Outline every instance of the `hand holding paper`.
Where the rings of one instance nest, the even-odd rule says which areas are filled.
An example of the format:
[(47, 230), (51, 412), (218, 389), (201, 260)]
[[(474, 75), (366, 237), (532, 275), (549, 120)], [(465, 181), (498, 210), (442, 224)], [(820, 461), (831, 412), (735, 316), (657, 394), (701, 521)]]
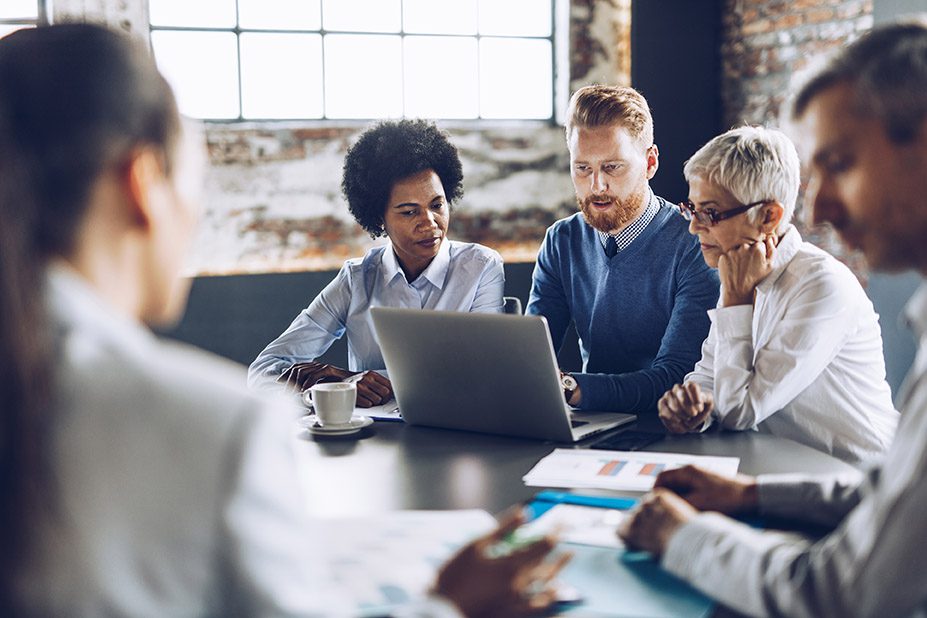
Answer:
[(524, 523), (524, 515), (517, 513), (504, 518), (497, 529), (467, 545), (442, 567), (435, 585), (435, 591), (453, 601), (466, 616), (500, 615), (519, 616), (534, 614), (547, 608), (556, 600), (555, 589), (549, 584), (569, 559), (569, 554), (563, 554), (549, 561), (544, 561), (555, 547), (556, 539), (550, 535), (528, 545), (515, 549), (502, 556), (496, 556), (489, 550), (499, 544), (519, 526)]

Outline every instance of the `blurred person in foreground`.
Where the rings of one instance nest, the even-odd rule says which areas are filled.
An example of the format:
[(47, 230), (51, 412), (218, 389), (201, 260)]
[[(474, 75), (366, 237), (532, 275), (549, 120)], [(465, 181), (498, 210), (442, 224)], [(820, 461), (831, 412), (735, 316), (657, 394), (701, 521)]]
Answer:
[[(349, 259), (332, 282), (302, 311), (279, 337), (266, 346), (249, 368), (249, 384), (258, 387), (281, 384), (300, 392), (321, 381), (356, 381), (358, 406), (369, 407), (387, 402), (394, 396), (368, 309), (375, 306), (470, 312), (502, 312), (504, 281), (502, 257), (484, 245), (447, 240), (451, 207), (463, 194), (462, 165), (456, 148), (431, 121), (407, 119), (381, 122), (363, 132), (346, 154), (342, 185), (349, 209), (359, 225), (373, 237), (386, 236), (389, 244), (374, 247), (362, 258)], [(342, 368), (316, 360), (342, 335), (348, 338), (348, 369)]]
[[(896, 436), (882, 462), (853, 477), (773, 476), (724, 478), (691, 466), (667, 472), (657, 478), (657, 487), (624, 522), (619, 532), (629, 545), (655, 553), (665, 568), (733, 609), (753, 616), (832, 617), (927, 615), (927, 374), (927, 289), (917, 291), (906, 310), (920, 339), (918, 355), (899, 396), (901, 418)], [(816, 222), (830, 222), (848, 246), (862, 250), (872, 267), (887, 270), (914, 268), (927, 275), (927, 93), (927, 21), (919, 20), (878, 27), (845, 48), (798, 91), (791, 112), (806, 137), (811, 177), (807, 196)], [(828, 526), (833, 530), (818, 540), (754, 529), (723, 514), (757, 513)]]
[[(100, 26), (73, 24), (19, 31), (0, 41), (0, 399), (0, 546), (0, 614), (9, 615), (351, 615), (351, 599), (335, 596), (327, 580), (325, 559), (313, 542), (298, 484), (289, 404), (263, 400), (246, 391), (240, 368), (190, 348), (157, 340), (147, 328), (177, 320), (188, 289), (177, 277), (197, 219), (203, 150), (195, 135), (183, 128), (172, 93), (144, 47)], [(441, 569), (431, 594), (396, 612), (400, 615), (521, 615), (550, 603), (548, 581), (563, 561), (542, 562), (553, 547), (550, 538), (495, 560), (485, 553), (520, 521), (512, 516), (500, 529), (466, 547)]]
[(697, 235), (706, 264), (719, 270), (722, 293), (717, 307), (709, 312), (712, 324), (702, 348), (702, 358), (684, 381), (666, 392), (657, 404), (660, 418), (671, 433), (701, 432), (717, 421), (725, 429), (761, 431), (796, 440), (855, 465), (881, 458), (893, 438), (899, 416), (892, 404), (890, 388), (886, 382), (882, 340), (877, 313), (855, 275), (833, 256), (803, 240), (791, 221), (800, 185), (800, 163), (795, 147), (783, 132), (759, 127), (739, 127), (712, 139), (690, 158), (683, 169), (690, 188), (689, 199), (678, 206), (693, 235)]

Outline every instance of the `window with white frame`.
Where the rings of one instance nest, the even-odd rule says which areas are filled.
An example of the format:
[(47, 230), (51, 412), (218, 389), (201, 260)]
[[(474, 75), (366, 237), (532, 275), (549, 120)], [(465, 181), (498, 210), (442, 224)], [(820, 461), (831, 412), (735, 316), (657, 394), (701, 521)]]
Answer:
[(371, 119), (403, 116), (448, 119), (551, 119), (553, 111), (553, 0), (197, 0), (150, 0), (151, 44), (159, 66), (173, 86), (182, 112), (197, 118), (224, 120), (304, 119)]
[(0, 38), (22, 28), (34, 27), (39, 24), (47, 23), (47, 0), (1, 0), (0, 5)]

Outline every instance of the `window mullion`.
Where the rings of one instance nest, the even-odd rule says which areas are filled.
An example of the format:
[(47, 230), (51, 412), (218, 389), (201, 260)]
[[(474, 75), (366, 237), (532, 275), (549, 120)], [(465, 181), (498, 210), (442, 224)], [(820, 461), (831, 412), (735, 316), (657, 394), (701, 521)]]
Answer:
[[(551, 13), (551, 27), (548, 35), (496, 35), (484, 34), (480, 26), (481, 3), (475, 2), (476, 30), (474, 34), (463, 32), (437, 32), (445, 27), (433, 20), (430, 25), (422, 20), (419, 29), (432, 31), (410, 33), (405, 30), (407, 14), (411, 16), (406, 0), (400, 0), (398, 4), (399, 15), (398, 42), (400, 47), (398, 55), (393, 56), (401, 65), (393, 68), (392, 61), (381, 56), (381, 66), (395, 76), (394, 81), (389, 86), (389, 95), (384, 94), (376, 104), (354, 108), (361, 115), (371, 114), (370, 119), (388, 116), (395, 113), (442, 117), (481, 120), (531, 118), (554, 121), (556, 114), (552, 112), (549, 117), (539, 118), (545, 111), (541, 104), (542, 95), (551, 102), (550, 109), (555, 109), (557, 85), (557, 54), (555, 37), (556, 13), (556, 0), (552, 0), (549, 6)], [(244, 102), (249, 100), (249, 110), (261, 117), (264, 104), (258, 102), (260, 93), (252, 95), (252, 88), (245, 84), (243, 79), (246, 73), (250, 75), (258, 70), (255, 64), (261, 56), (253, 56), (251, 34), (274, 34), (313, 35), (318, 37), (318, 47), (316, 52), (316, 44), (294, 43), (289, 53), (298, 56), (288, 56), (284, 50), (266, 61), (284, 70), (289, 64), (277, 58), (290, 57), (293, 62), (306, 62), (317, 67), (312, 69), (315, 79), (319, 80), (316, 94), (301, 95), (315, 100), (311, 107), (303, 107), (302, 103), (292, 105), (290, 110), (272, 118), (296, 120), (319, 118), (325, 121), (336, 120), (331, 115), (344, 116), (346, 120), (357, 118), (339, 107), (331, 108), (331, 96), (340, 96), (341, 90), (329, 93), (329, 77), (338, 77), (337, 82), (342, 82), (342, 74), (332, 75), (330, 63), (349, 62), (343, 69), (348, 71), (353, 64), (353, 56), (356, 43), (345, 39), (338, 42), (337, 49), (330, 49), (329, 35), (374, 36), (391, 35), (386, 32), (365, 31), (325, 30), (326, 2), (321, 0), (318, 5), (318, 17), (309, 17), (313, 20), (319, 19), (318, 28), (310, 30), (293, 26), (316, 25), (305, 23), (279, 23), (283, 28), (274, 28), (276, 20), (264, 19), (253, 24), (260, 27), (248, 28), (241, 25), (242, 7), (241, 0), (234, 0), (235, 19), (234, 27), (178, 26), (149, 25), (150, 31), (227, 32), (235, 36), (236, 69), (234, 75), (228, 66), (222, 69), (229, 78), (235, 75), (237, 79), (238, 116), (227, 117), (234, 121), (246, 121)], [(430, 58), (434, 50), (454, 50), (450, 56), (453, 66), (464, 67), (460, 70), (472, 71), (465, 87), (476, 91), (458, 106), (427, 100), (432, 95), (422, 92), (428, 89), (430, 75), (438, 75)], [(500, 73), (499, 62), (508, 63), (508, 49), (512, 49), (516, 58), (521, 57), (525, 60), (511, 62), (527, 62), (535, 67), (534, 75), (529, 71), (520, 77), (520, 82), (508, 84)], [(550, 52), (549, 60), (551, 69), (549, 91), (545, 93), (546, 84), (541, 82), (547, 62), (546, 53), (541, 53), (540, 43), (528, 43), (532, 41), (548, 41)], [(526, 86), (530, 95), (520, 102), (511, 100), (505, 92)], [(502, 21), (496, 19), (498, 32), (517, 32), (519, 28), (509, 28), (504, 20), (509, 16), (504, 16)], [(276, 92), (278, 79), (275, 73), (267, 73), (272, 92)], [(425, 37), (434, 43), (421, 42), (409, 48), (410, 40)], [(491, 86), (497, 82), (502, 90), (497, 93), (486, 91), (487, 85)], [(245, 32), (250, 34), (243, 51), (242, 36)], [(247, 68), (243, 66), (243, 52), (247, 55), (249, 64)], [(183, 14), (175, 11), (178, 23), (182, 23)], [(471, 48), (476, 55), (475, 60), (466, 49)], [(40, 6), (52, 0), (37, 0)], [(254, 80), (249, 78), (249, 84), (258, 87)], [(369, 30), (375, 30), (376, 24), (371, 23)], [(280, 44), (286, 51), (286, 45), (281, 38)], [(267, 37), (267, 45), (272, 45), (271, 37)], [(398, 80), (400, 92), (396, 92), (395, 86)], [(460, 40), (461, 44), (453, 43), (454, 39)], [(491, 42), (491, 49), (483, 50)], [(281, 85), (281, 92), (289, 90)], [(488, 95), (488, 102), (484, 102), (484, 95)], [(289, 118), (291, 112), (298, 117)], [(309, 59), (316, 58), (317, 65)], [(490, 64), (483, 66), (484, 59)], [(416, 96), (425, 98), (420, 102)], [(258, 45), (256, 36), (253, 45)], [(287, 78), (282, 73), (279, 79)], [(473, 43), (462, 43), (466, 39)], [(409, 56), (411, 53), (424, 55)], [(330, 55), (337, 52), (337, 58)], [(502, 40), (513, 41), (508, 44)], [(225, 108), (230, 107), (227, 100)], [(352, 25), (346, 22), (344, 26)]]

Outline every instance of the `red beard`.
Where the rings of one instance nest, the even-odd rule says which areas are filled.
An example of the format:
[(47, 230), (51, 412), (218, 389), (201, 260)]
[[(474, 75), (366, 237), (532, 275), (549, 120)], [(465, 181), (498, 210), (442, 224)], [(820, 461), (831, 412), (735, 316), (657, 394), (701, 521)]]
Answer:
[[(633, 194), (622, 200), (610, 195), (592, 195), (582, 200), (576, 199), (581, 211), (586, 222), (595, 229), (608, 233), (622, 229), (641, 214), (647, 195), (646, 191)], [(607, 199), (612, 202), (612, 207), (603, 212), (596, 211), (591, 203)]]

